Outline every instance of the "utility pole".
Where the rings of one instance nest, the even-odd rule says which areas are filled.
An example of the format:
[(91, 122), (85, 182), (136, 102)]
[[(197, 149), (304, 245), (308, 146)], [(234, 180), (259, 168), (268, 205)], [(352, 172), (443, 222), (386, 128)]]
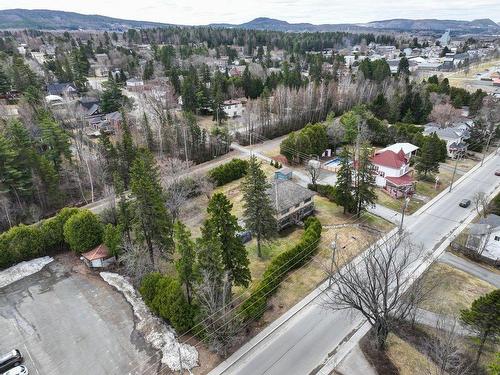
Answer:
[(399, 227), (399, 233), (401, 234), (403, 231), (403, 226), (405, 214), (406, 209), (409, 202), (409, 198), (407, 197), (408, 189), (407, 187), (405, 190), (404, 197), (404, 199), (402, 207), (401, 219)]
[(452, 190), (453, 185), (456, 173), (458, 162), (459, 159), (457, 155), (456, 157), (453, 173), (449, 189), (449, 192), (453, 191)]
[(481, 166), (483, 166), (484, 161), (487, 151), (488, 153), (490, 143), (492, 136), (493, 132), (491, 130), (490, 133), (488, 137), (487, 146), (486, 144), (486, 149), (483, 153), (482, 159), (481, 162)]
[(330, 267), (329, 283), (329, 287), (331, 287), (333, 280), (333, 271), (335, 255), (337, 248), (337, 241), (338, 235), (339, 234), (335, 233), (335, 238), (332, 244), (331, 243), (332, 251), (332, 255)]

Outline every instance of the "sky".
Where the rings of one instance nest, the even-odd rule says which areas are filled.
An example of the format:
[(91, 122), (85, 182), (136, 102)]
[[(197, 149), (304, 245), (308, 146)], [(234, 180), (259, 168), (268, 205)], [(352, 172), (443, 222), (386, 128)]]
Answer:
[(489, 18), (496, 22), (500, 22), (500, 0), (332, 0), (167, 0), (14, 0), (0, 0), (0, 9), (22, 8), (31, 9), (46, 9), (70, 11), (86, 14), (98, 14), (118, 18), (188, 25), (200, 25), (212, 23), (243, 23), (258, 17), (266, 17), (275, 18), (293, 23), (306, 22), (317, 24), (324, 23), (358, 23), (395, 18), (429, 18), (471, 20), (481, 18)]

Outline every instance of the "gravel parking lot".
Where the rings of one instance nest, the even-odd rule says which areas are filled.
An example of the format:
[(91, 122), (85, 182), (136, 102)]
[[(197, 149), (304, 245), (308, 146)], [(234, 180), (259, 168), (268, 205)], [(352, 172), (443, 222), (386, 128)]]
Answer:
[(65, 375), (155, 374), (157, 368), (155, 364), (159, 359), (155, 351), (151, 350), (134, 328), (134, 323), (132, 309), (122, 295), (94, 274), (90, 274), (81, 264), (68, 262), (71, 256), (60, 257), (37, 273), (0, 289), (0, 353), (5, 353), (16, 347), (22, 352), (31, 374), (44, 375)]

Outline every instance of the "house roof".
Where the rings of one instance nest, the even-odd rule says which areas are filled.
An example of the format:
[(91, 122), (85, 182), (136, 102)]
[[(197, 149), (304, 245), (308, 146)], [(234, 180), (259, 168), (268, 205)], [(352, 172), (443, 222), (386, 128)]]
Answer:
[(434, 123), (429, 123), (425, 128), (423, 135), (429, 135), (435, 132), (439, 138), (449, 140), (455, 140), (458, 138), (466, 138), (470, 137), (469, 132), (460, 125), (452, 127), (441, 128), (437, 126), (434, 126)]
[(493, 228), (495, 228), (500, 227), (500, 216), (494, 214), (490, 214), (485, 218), (481, 218), (479, 222), (481, 224), (485, 224), (489, 225)]
[(397, 186), (405, 186), (412, 185), (414, 181), (412, 177), (408, 174), (407, 174), (400, 177), (394, 177), (386, 176), (385, 179), (391, 183)]
[(420, 148), (410, 143), (396, 143), (387, 147), (380, 151), (392, 151), (396, 153), (400, 151), (401, 149), (406, 154), (408, 154), (413, 152), (419, 149)]
[(89, 261), (108, 258), (111, 256), (108, 249), (106, 245), (102, 244), (100, 244), (100, 245), (93, 249), (81, 255), (83, 257)]
[(68, 90), (70, 87), (72, 91), (76, 91), (76, 87), (73, 84), (69, 83), (55, 83), (47, 85), (47, 92), (52, 95), (61, 95), (67, 90)]
[(299, 185), (289, 180), (278, 180), (276, 179), (271, 182), (271, 187), (267, 191), (267, 192), (277, 211), (280, 212), (285, 211), (298, 204), (314, 196), (314, 193), (310, 190)]
[(375, 165), (385, 166), (386, 167), (398, 169), (407, 164), (407, 160), (406, 159), (405, 154), (401, 149), (398, 153), (388, 150), (382, 151), (374, 155), (371, 159), (372, 163)]

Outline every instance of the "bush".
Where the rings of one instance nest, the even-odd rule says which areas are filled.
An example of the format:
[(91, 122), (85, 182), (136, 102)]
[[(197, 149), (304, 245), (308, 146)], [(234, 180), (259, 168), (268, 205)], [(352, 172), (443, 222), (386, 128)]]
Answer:
[(150, 309), (154, 310), (152, 306), (152, 302), (156, 294), (156, 287), (158, 283), (162, 276), (159, 272), (154, 272), (148, 274), (143, 277), (140, 284), (139, 291), (143, 299), (146, 304)]
[(317, 218), (311, 217), (306, 220), (305, 225), (305, 231), (298, 244), (283, 252), (274, 257), (264, 273), (261, 280), (257, 283), (248, 299), (242, 304), (241, 313), (245, 320), (258, 319), (264, 314), (267, 306), (267, 301), (277, 289), (279, 285), (289, 272), (302, 266), (316, 253), (321, 235), (322, 227), (320, 222)]
[(221, 186), (230, 182), (238, 179), (243, 177), (247, 173), (248, 165), (248, 161), (239, 159), (234, 159), (229, 162), (216, 167), (210, 170), (208, 173), (209, 178), (217, 185), (215, 186)]
[(64, 225), (64, 239), (69, 245), (70, 249), (78, 253), (82, 253), (95, 247), (102, 243), (103, 225), (99, 217), (90, 211), (88, 210), (82, 210), (70, 217)]
[(16, 263), (53, 253), (64, 249), (66, 245), (64, 241), (63, 228), (66, 221), (73, 215), (80, 211), (75, 208), (63, 208), (57, 215), (38, 224), (28, 226), (24, 225), (15, 226), (0, 235), (0, 269), (8, 267)]
[(53, 217), (43, 221), (40, 226), (41, 231), (44, 239), (44, 245), (47, 253), (49, 254), (65, 248), (64, 234), (63, 231), (64, 225), (69, 218), (75, 214), (79, 212), (79, 209), (66, 207), (59, 211), (57, 215)]
[(179, 333), (185, 332), (194, 326), (194, 321), (197, 309), (196, 306), (189, 305), (184, 295), (180, 282), (176, 279), (164, 276), (158, 273), (152, 273), (145, 276), (141, 282), (139, 291), (147, 306), (155, 313), (170, 323), (175, 330)]

